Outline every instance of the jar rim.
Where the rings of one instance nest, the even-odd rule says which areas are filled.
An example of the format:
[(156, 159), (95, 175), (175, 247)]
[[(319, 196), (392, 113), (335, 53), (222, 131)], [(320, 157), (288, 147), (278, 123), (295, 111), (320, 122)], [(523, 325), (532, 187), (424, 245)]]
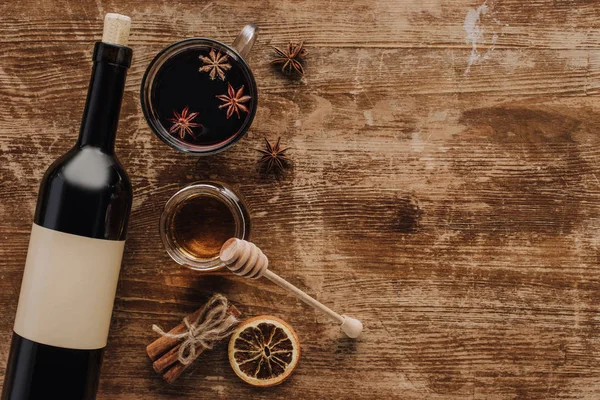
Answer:
[(233, 217), (235, 228), (235, 237), (240, 239), (247, 240), (250, 233), (250, 218), (248, 210), (244, 200), (228, 185), (217, 181), (202, 181), (193, 183), (177, 191), (166, 203), (160, 218), (159, 229), (161, 239), (166, 250), (169, 255), (174, 261), (183, 266), (200, 271), (211, 271), (221, 268), (225, 265), (218, 256), (208, 259), (200, 259), (194, 258), (184, 252), (174, 243), (170, 234), (170, 222), (177, 211), (177, 207), (185, 201), (193, 197), (200, 196), (210, 196), (219, 200), (228, 207)]

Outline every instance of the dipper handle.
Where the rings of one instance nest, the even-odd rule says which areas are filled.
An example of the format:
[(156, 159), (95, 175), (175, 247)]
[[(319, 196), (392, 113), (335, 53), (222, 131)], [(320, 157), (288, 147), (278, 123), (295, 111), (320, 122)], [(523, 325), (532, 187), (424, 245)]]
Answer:
[(357, 338), (361, 334), (363, 327), (362, 322), (354, 318), (342, 314), (344, 321), (341, 325), (341, 328), (346, 335), (351, 338)]
[(359, 320), (345, 315), (341, 315), (332, 310), (307, 294), (268, 269), (268, 259), (255, 244), (239, 239), (231, 238), (221, 247), (220, 258), (234, 274), (248, 278), (257, 279), (263, 276), (282, 288), (292, 293), (299, 299), (314, 308), (322, 312), (338, 323), (345, 334), (351, 338), (356, 338), (361, 334), (363, 326)]

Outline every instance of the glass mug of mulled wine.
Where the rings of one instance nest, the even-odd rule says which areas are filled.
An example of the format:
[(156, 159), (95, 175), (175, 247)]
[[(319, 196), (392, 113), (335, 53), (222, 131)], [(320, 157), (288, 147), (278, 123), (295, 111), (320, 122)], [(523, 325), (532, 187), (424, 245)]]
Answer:
[(154, 133), (164, 142), (178, 151), (196, 155), (205, 155), (214, 154), (226, 149), (243, 137), (250, 126), (256, 111), (258, 98), (255, 79), (248, 65), (245, 61), (256, 39), (258, 29), (256, 25), (250, 24), (244, 27), (231, 46), (206, 38), (190, 38), (171, 44), (157, 54), (148, 67), (144, 75), (141, 86), (141, 104), (144, 115)]

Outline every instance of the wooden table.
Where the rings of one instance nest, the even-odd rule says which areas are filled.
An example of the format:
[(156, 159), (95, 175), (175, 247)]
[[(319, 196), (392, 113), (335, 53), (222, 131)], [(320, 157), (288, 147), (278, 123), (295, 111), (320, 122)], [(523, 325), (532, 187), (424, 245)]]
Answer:
[[(129, 73), (118, 136), (118, 153), (134, 181), (135, 198), (127, 247), (98, 399), (534, 399), (600, 399), (600, 275), (599, 254), (600, 6), (597, 1), (526, 1), (360, 0), (348, 2), (298, 1), (58, 1), (3, 1), (0, 10), (0, 233), (0, 376), (4, 371), (38, 185), (46, 166), (75, 142), (89, 78), (93, 42), (99, 40), (104, 12), (119, 12), (132, 16), (134, 63)], [(248, 136), (225, 154), (198, 159), (173, 152), (152, 135), (142, 115), (138, 98), (142, 73), (158, 50), (182, 37), (205, 36), (231, 42), (244, 23), (253, 21), (263, 29), (250, 60), (260, 90), (260, 107)], [(268, 282), (245, 281), (224, 273), (207, 275), (183, 269), (170, 260), (161, 245), (157, 225), (164, 203), (176, 190), (195, 180), (217, 179), (235, 185), (252, 208), (253, 240), (270, 256), (274, 270), (331, 307), (361, 318), (366, 328), (361, 340), (349, 340), (330, 322)], [(272, 314), (291, 322), (300, 337), (303, 351), (300, 366), (290, 380), (275, 389), (259, 390), (242, 383), (229, 368), (224, 344), (202, 356), (196, 367), (171, 387), (154, 374), (143, 347), (155, 338), (150, 325), (172, 326), (216, 291), (224, 293), (248, 316)], [(293, 39), (306, 39), (309, 52), (306, 76), (298, 81), (284, 77), (269, 65), (272, 47)], [(293, 166), (280, 176), (260, 174), (255, 165), (263, 138), (277, 139), (292, 147)]]

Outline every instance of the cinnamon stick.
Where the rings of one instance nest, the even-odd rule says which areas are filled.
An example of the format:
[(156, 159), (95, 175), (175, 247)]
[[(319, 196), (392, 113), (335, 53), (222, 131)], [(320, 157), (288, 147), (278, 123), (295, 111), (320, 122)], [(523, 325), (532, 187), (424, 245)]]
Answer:
[[(169, 384), (173, 384), (181, 375), (191, 364), (185, 365), (178, 362), (177, 362), (169, 369), (162, 375), (163, 380)], [(200, 352), (196, 354), (198, 356)]]
[[(166, 336), (161, 336), (146, 347), (146, 351), (151, 360), (154, 361), (158, 359), (162, 355), (170, 350), (180, 342), (180, 339), (173, 338)], [(204, 311), (208, 304), (208, 302), (191, 314), (187, 316), (188, 321), (192, 322), (198, 319), (198, 318)], [(174, 335), (184, 333), (187, 329), (184, 323), (182, 321), (181, 323), (169, 331), (168, 334)]]
[[(190, 364), (184, 365), (178, 361), (179, 351), (182, 341), (181, 339), (175, 339), (176, 344), (169, 350), (165, 353), (162, 349), (171, 342), (163, 341), (161, 343), (155, 344), (157, 340), (147, 347), (148, 355), (152, 358), (151, 354), (156, 354), (160, 352), (161, 356), (156, 359), (153, 364), (154, 370), (158, 373), (163, 373), (162, 377), (166, 382), (170, 384), (174, 383), (189, 366), (202, 354), (205, 349), (199, 343), (195, 348), (196, 352), (194, 358)], [(241, 315), (240, 311), (233, 305), (229, 305), (227, 313), (236, 317)], [(184, 332), (186, 328), (184, 324), (180, 324), (185, 328), (180, 330), (179, 325), (168, 332), (176, 334)], [(188, 320), (195, 320), (199, 314), (194, 313), (188, 317)], [(202, 308), (198, 311), (202, 312)]]
[[(159, 358), (153, 363), (153, 368), (157, 373), (161, 373), (167, 369), (178, 361), (179, 350), (182, 342), (180, 342)], [(236, 317), (237, 319), (241, 314), (235, 306), (231, 305), (228, 308), (227, 313)], [(196, 358), (205, 350), (200, 344), (195, 347), (196, 353)]]
[[(169, 351), (155, 361), (153, 363), (153, 367), (155, 371), (160, 374), (177, 362), (178, 360), (180, 345), (177, 345)], [(204, 349), (200, 348), (200, 353)], [(198, 348), (197, 351), (198, 353)]]

